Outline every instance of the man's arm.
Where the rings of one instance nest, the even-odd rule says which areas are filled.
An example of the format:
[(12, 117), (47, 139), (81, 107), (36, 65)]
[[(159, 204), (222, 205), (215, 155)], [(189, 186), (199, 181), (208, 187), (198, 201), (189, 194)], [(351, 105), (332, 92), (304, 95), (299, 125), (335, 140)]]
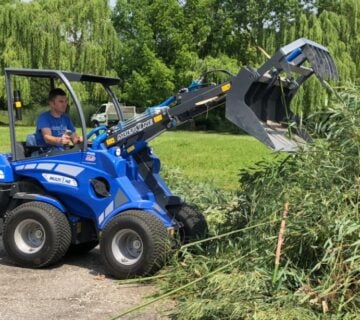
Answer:
[(43, 137), (45, 142), (48, 144), (55, 145), (68, 145), (71, 139), (68, 135), (64, 134), (60, 137), (56, 137), (52, 135), (52, 132), (50, 128), (42, 128), (41, 131)]
[(68, 130), (69, 128), (72, 132), (71, 137), (71, 141), (75, 144), (79, 143), (83, 141), (83, 138), (76, 133), (76, 130), (74, 125), (73, 124), (71, 119), (66, 115), (67, 124)]

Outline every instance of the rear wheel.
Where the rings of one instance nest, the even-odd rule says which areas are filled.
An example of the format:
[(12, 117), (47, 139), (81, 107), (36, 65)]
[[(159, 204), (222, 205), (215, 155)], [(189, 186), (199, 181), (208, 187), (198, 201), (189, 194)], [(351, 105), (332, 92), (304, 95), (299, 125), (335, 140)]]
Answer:
[(173, 206), (168, 208), (170, 215), (174, 217), (182, 226), (179, 230), (181, 243), (184, 244), (189, 243), (193, 241), (205, 238), (208, 232), (208, 226), (205, 218), (203, 214), (199, 212), (191, 206), (185, 203), (181, 205)]
[(27, 202), (17, 207), (6, 214), (3, 235), (4, 248), (11, 259), (20, 266), (37, 268), (47, 266), (53, 264), (63, 257), (69, 247), (71, 240), (71, 230), (67, 218), (63, 213), (53, 206), (42, 202)]
[(99, 122), (97, 120), (93, 120), (92, 123), (92, 127), (95, 128), (99, 126)]
[(166, 253), (169, 246), (167, 231), (163, 224), (159, 219), (147, 212), (136, 210), (132, 210), (122, 213), (112, 219), (104, 229), (100, 241), (100, 248), (102, 257), (107, 268), (114, 277), (122, 279), (152, 274), (162, 267), (166, 259)]

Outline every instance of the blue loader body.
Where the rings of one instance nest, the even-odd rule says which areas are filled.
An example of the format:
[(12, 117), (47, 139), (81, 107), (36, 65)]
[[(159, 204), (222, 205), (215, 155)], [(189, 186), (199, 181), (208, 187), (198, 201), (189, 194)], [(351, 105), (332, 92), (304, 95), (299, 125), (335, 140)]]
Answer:
[[(31, 179), (42, 185), (51, 198), (46, 198), (40, 195), (36, 196), (35, 200), (47, 202), (54, 205), (64, 213), (68, 213), (74, 222), (78, 218), (91, 219), (98, 230), (102, 230), (104, 226), (114, 216), (125, 210), (134, 209), (146, 210), (161, 220), (166, 228), (174, 228), (175, 224), (164, 209), (156, 203), (156, 197), (147, 185), (139, 172), (139, 167), (134, 157), (130, 156), (126, 159), (115, 156), (113, 152), (106, 150), (94, 150), (90, 148), (85, 152), (81, 152), (55, 155), (41, 159), (37, 158), (15, 161), (6, 166), (1, 166), (4, 173), (4, 179), (0, 179), (0, 182), (13, 182), (15, 177), (19, 179)], [(149, 158), (154, 164), (151, 174), (153, 179), (157, 182), (165, 198), (173, 195), (159, 175), (160, 163), (156, 156), (151, 154)], [(107, 181), (109, 185), (104, 186), (106, 194), (99, 193), (94, 185), (98, 181)], [(152, 152), (147, 147), (147, 152)]]

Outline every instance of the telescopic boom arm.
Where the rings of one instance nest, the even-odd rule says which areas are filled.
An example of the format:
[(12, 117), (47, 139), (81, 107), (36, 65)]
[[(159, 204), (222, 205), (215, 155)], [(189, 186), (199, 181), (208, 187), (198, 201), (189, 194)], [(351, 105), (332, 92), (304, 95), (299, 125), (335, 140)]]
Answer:
[(307, 39), (301, 38), (282, 48), (257, 70), (249, 67), (242, 68), (235, 77), (228, 73), (229, 79), (219, 84), (206, 83), (203, 77), (189, 86), (157, 106), (148, 108), (144, 113), (125, 122), (121, 122), (96, 138), (93, 145), (97, 147), (103, 144), (107, 148), (117, 145), (121, 147), (123, 154), (130, 154), (141, 148), (147, 142), (166, 130), (173, 128), (215, 108), (226, 104), (226, 118), (245, 131), (252, 135), (275, 151), (285, 151), (292, 152), (297, 150), (299, 144), (312, 140), (302, 128), (299, 121), (290, 109), (290, 103), (300, 86), (313, 74), (322, 82), (326, 80), (336, 80), (338, 76), (336, 67), (332, 58), (326, 48)]

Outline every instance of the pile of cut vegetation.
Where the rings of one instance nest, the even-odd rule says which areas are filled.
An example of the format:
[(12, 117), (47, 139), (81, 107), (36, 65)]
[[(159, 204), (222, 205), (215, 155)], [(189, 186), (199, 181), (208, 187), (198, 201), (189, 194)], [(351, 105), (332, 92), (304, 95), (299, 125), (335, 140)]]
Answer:
[[(360, 223), (359, 218), (360, 174), (360, 95), (355, 89), (341, 93), (342, 102), (326, 113), (325, 120), (315, 127), (318, 138), (298, 153), (280, 158), (278, 162), (260, 163), (253, 169), (241, 173), (241, 189), (237, 194), (223, 193), (204, 185), (188, 183), (173, 173), (167, 175), (168, 182), (180, 193), (188, 195), (188, 199), (207, 212), (213, 234), (212, 238), (182, 248), (180, 258), (175, 259), (170, 267), (164, 270), (162, 288), (165, 293), (174, 290), (177, 304), (174, 316), (178, 319), (316, 319), (322, 314), (333, 319), (355, 319), (360, 305)], [(284, 240), (281, 249), (277, 246), (281, 223)]]

